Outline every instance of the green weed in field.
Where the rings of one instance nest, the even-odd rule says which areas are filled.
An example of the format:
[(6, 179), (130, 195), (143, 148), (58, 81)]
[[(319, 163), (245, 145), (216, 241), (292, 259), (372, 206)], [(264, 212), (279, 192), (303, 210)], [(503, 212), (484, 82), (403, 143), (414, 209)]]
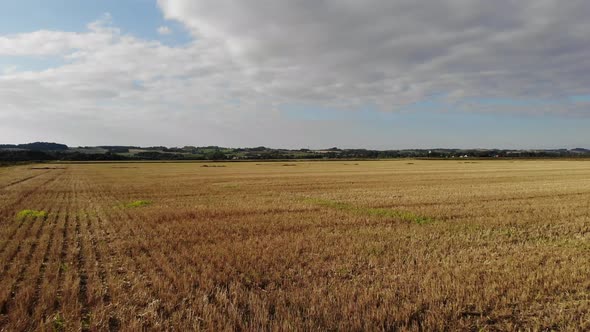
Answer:
[(348, 203), (338, 202), (330, 200), (313, 198), (308, 198), (304, 200), (308, 203), (350, 212), (355, 214), (372, 216), (388, 218), (399, 219), (420, 224), (426, 224), (434, 221), (432, 218), (419, 215), (406, 211), (400, 211), (391, 209), (379, 208), (358, 207)]
[(66, 326), (64, 317), (59, 313), (57, 313), (53, 318), (53, 330), (56, 331), (65, 331), (65, 326)]
[(146, 206), (152, 204), (152, 202), (150, 201), (142, 200), (138, 200), (124, 205), (129, 208), (134, 208)]
[(220, 183), (215, 183), (213, 184), (222, 188), (232, 189), (236, 189), (240, 187), (240, 184), (236, 182), (224, 182)]
[(36, 218), (41, 218), (45, 219), (48, 215), (49, 214), (45, 211), (33, 210), (27, 209), (21, 211), (16, 215), (17, 219), (21, 220), (27, 218), (27, 217)]

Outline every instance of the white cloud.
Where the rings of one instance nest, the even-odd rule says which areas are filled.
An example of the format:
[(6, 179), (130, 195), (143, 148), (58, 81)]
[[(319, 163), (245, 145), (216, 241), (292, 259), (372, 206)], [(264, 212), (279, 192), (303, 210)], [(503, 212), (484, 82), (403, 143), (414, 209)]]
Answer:
[[(28, 137), (40, 128), (46, 139), (95, 144), (126, 142), (137, 144), (176, 144), (180, 142), (203, 142), (207, 144), (235, 144), (237, 135), (233, 133), (257, 124), (278, 125), (278, 122), (270, 119), (277, 112), (251, 86), (251, 82), (238, 66), (234, 64), (223, 46), (213, 41), (203, 40), (174, 48), (155, 41), (144, 40), (125, 34), (102, 21), (91, 23), (87, 32), (76, 33), (53, 31), (35, 32), (3, 37), (2, 55), (21, 55), (34, 56), (61, 55), (66, 62), (61, 66), (39, 71), (11, 69), (0, 72), (0, 99), (2, 103), (0, 132), (13, 132), (22, 124), (22, 133)], [(40, 34), (53, 38), (39, 38)]]
[(160, 35), (170, 35), (172, 33), (172, 29), (167, 26), (160, 26), (157, 30)]
[(91, 23), (88, 26), (88, 32), (82, 33), (41, 30), (33, 32), (4, 36), (0, 35), (0, 56), (42, 56), (63, 55), (77, 49), (82, 50), (91, 48), (95, 49), (112, 43), (114, 38), (121, 32), (117, 29), (111, 26), (111, 14), (104, 14), (101, 19)]

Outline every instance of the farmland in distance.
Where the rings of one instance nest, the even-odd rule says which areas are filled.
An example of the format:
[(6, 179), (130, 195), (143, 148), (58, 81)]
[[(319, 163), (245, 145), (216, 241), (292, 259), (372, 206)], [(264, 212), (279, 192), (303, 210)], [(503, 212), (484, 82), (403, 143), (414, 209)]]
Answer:
[(188, 163), (127, 163), (30, 165), (0, 168), (0, 330), (85, 331), (189, 330), (453, 330), (590, 330), (590, 161), (544, 160), (453, 161), (398, 160), (376, 161)]

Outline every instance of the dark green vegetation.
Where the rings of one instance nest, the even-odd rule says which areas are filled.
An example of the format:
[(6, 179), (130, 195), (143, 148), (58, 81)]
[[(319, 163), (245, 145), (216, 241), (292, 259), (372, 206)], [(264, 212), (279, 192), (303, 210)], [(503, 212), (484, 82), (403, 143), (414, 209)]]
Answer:
[(276, 149), (264, 147), (244, 148), (229, 148), (214, 146), (201, 147), (187, 146), (180, 148), (171, 148), (160, 146), (153, 147), (119, 146), (80, 147), (72, 148), (62, 144), (38, 143), (11, 145), (0, 145), (0, 164), (28, 161), (49, 161), (53, 160), (70, 161), (113, 161), (136, 160), (282, 160), (305, 159), (379, 159), (402, 158), (518, 158), (590, 158), (590, 150), (584, 149), (526, 150), (474, 149), (429, 149), (381, 150), (353, 149), (343, 149), (335, 148), (314, 150), (308, 149)]
[(0, 144), (0, 149), (32, 150), (33, 151), (63, 151), (68, 150), (68, 146), (64, 144), (53, 143), (41, 142), (34, 142), (36, 143), (20, 144), (16, 145), (12, 144)]

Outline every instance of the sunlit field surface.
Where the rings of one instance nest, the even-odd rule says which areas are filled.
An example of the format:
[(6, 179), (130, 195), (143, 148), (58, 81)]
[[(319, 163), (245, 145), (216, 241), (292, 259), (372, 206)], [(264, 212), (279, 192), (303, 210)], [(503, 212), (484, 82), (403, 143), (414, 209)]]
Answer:
[(590, 161), (440, 161), (398, 160), (394, 161), (360, 161), (241, 163), (152, 163), (56, 164), (0, 168), (0, 330), (92, 331), (185, 330), (509, 330), (527, 329), (590, 330)]

